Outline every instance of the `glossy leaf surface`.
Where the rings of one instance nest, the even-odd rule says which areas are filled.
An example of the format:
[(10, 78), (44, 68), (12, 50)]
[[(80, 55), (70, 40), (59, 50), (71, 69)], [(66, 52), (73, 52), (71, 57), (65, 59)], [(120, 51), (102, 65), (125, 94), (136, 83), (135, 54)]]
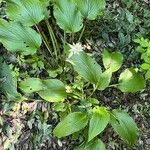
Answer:
[(97, 62), (92, 58), (84, 52), (79, 52), (81, 53), (75, 54), (70, 58), (70, 62), (71, 62), (75, 70), (76, 71), (84, 78), (91, 83), (96, 84), (97, 84), (100, 78), (101, 72), (101, 68), (99, 64), (97, 64)]
[(25, 80), (20, 82), (19, 86), (21, 90), (25, 93), (30, 93), (37, 92), (45, 88), (44, 87), (44, 86), (42, 82), (39, 78), (29, 78)]
[(97, 19), (95, 18), (103, 12), (101, 11), (105, 9), (106, 2), (105, 1), (105, 0), (73, 0), (76, 2), (77, 6), (81, 13), (84, 17), (85, 18), (90, 19), (88, 20), (92, 20)]
[(133, 92), (142, 91), (140, 90), (144, 89), (145, 85), (145, 81), (143, 77), (132, 68), (128, 69), (127, 69), (120, 74), (118, 88), (123, 92)]
[(81, 144), (80, 146), (74, 149), (75, 150), (105, 150), (105, 146), (103, 142), (99, 139), (95, 138), (97, 139), (94, 139), (90, 142)]
[(111, 80), (112, 74), (111, 70), (109, 69), (107, 70), (100, 75), (100, 77), (97, 87), (97, 89), (101, 90), (105, 90), (109, 85)]
[(113, 110), (111, 119), (111, 123), (113, 128), (119, 135), (124, 141), (125, 142), (130, 146), (133, 146), (131, 145), (135, 144), (136, 141), (138, 137), (138, 130), (137, 126), (134, 121), (126, 112), (119, 110)]
[(110, 115), (108, 111), (107, 111), (105, 107), (98, 107), (100, 108), (96, 108), (93, 110), (92, 119), (91, 117), (90, 122), (88, 136), (88, 141), (90, 141), (99, 134), (105, 129), (110, 119)]
[(77, 8), (74, 2), (72, 1), (74, 0), (57, 0), (54, 5), (54, 15), (56, 19), (56, 21), (60, 28), (64, 30), (64, 31), (68, 33), (77, 32), (81, 29), (83, 25), (82, 22), (83, 21), (82, 16), (80, 12)]
[(28, 26), (32, 26), (39, 23), (39, 22), (45, 18), (45, 13), (47, 10), (46, 5), (48, 4), (42, 0), (9, 0), (7, 3), (7, 10), (6, 12), (9, 18), (10, 19), (18, 22), (18, 21), (22, 23), (23, 25)]
[(40, 46), (42, 42), (40, 35), (35, 31), (29, 27), (22, 26), (20, 23), (14, 22), (8, 22), (2, 19), (0, 19), (0, 40), (6, 49), (12, 52), (21, 52), (26, 55), (33, 54), (36, 52), (36, 51)]
[(117, 71), (121, 66), (123, 61), (123, 57), (121, 53), (119, 52), (117, 52), (109, 53), (106, 49), (103, 53), (103, 62), (105, 69), (109, 69), (113, 72)]
[(44, 89), (38, 92), (38, 93), (40, 96), (41, 97), (45, 100), (51, 102), (58, 102), (63, 101), (66, 97), (66, 92), (64, 84), (60, 81), (56, 79), (47, 79), (49, 80), (45, 80), (41, 83), (43, 83)]
[(30, 93), (28, 94), (35, 92), (37, 92), (40, 96), (42, 98), (47, 101), (52, 102), (59, 102), (63, 101), (66, 97), (66, 90), (64, 85), (61, 81), (56, 79), (52, 79), (42, 80), (38, 78), (29, 78), (25, 80), (20, 83), (20, 86), (19, 86), (21, 90), (25, 93)]
[(82, 129), (86, 126), (88, 122), (88, 118), (86, 113), (78, 112), (73, 112), (75, 113), (71, 113), (59, 123), (56, 127), (53, 132), (55, 136), (57, 136), (59, 138), (67, 136), (78, 131)]

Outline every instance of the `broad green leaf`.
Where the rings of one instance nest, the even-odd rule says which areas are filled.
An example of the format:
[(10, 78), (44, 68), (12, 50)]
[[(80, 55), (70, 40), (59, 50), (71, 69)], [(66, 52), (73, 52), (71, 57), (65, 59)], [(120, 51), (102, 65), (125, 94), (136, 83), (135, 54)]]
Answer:
[(0, 88), (4, 93), (9, 100), (19, 100), (21, 99), (21, 95), (17, 92), (17, 85), (15, 80), (12, 76), (11, 71), (8, 65), (4, 62), (2, 58), (0, 56), (0, 78), (3, 79), (1, 83), (0, 84)]
[(119, 135), (123, 140), (125, 142), (130, 146), (132, 146), (136, 141), (138, 137), (138, 129), (136, 124), (132, 118), (125, 112), (120, 110), (113, 110), (112, 113), (111, 119), (111, 123), (113, 128)]
[(62, 82), (56, 79), (50, 79), (46, 80), (43, 80), (44, 89), (38, 92), (38, 93), (40, 96), (41, 97), (45, 100), (51, 102), (59, 102), (63, 101), (66, 97), (66, 93), (65, 86)]
[(141, 66), (142, 69), (146, 70), (150, 70), (150, 64), (145, 63), (144, 62)]
[(109, 85), (111, 80), (112, 74), (111, 70), (109, 69), (107, 70), (100, 75), (100, 77), (97, 87), (97, 89), (102, 90), (106, 89)]
[(105, 0), (74, 0), (77, 5), (77, 6), (81, 13), (84, 17), (85, 18), (90, 19), (88, 20), (92, 20), (96, 19), (96, 17), (102, 13), (102, 10), (104, 10), (106, 5), (106, 4)]
[(81, 53), (74, 54), (70, 59), (70, 61), (74, 67), (75, 71), (77, 71), (79, 75), (80, 75), (84, 78), (91, 83), (96, 84), (98, 83), (101, 73), (101, 66), (93, 59), (84, 52), (79, 52)]
[(40, 46), (42, 42), (41, 39), (40, 35), (35, 31), (32, 29), (31, 28), (22, 26), (20, 23), (14, 22), (8, 22), (2, 19), (0, 19), (0, 41), (4, 46), (6, 49), (12, 52), (16, 52), (19, 51), (26, 55), (30, 54), (34, 54), (36, 51)]
[(57, 136), (59, 138), (67, 136), (76, 132), (82, 129), (86, 126), (88, 122), (88, 118), (86, 113), (80, 112), (73, 112), (75, 113), (71, 113), (59, 123), (56, 127), (53, 132), (55, 136)]
[(51, 0), (40, 0), (41, 3), (43, 7), (43, 11), (45, 15), (45, 19), (46, 17), (48, 20), (49, 16), (49, 13), (47, 9), (46, 9), (49, 5), (50, 1), (53, 1)]
[(109, 113), (106, 109), (105, 107), (97, 107), (99, 108), (94, 108), (93, 110), (92, 119), (91, 117), (90, 122), (88, 136), (88, 141), (90, 141), (104, 130), (109, 122), (110, 118), (110, 114)]
[(81, 144), (80, 146), (74, 149), (75, 150), (105, 150), (105, 146), (103, 142), (99, 139), (95, 138), (97, 139), (94, 139), (90, 142)]
[(118, 88), (123, 92), (133, 92), (142, 91), (140, 90), (144, 89), (145, 85), (145, 81), (143, 77), (132, 68), (128, 69), (127, 69), (120, 74)]
[(40, 96), (42, 98), (47, 101), (52, 102), (59, 102), (63, 101), (66, 97), (66, 92), (64, 84), (60, 81), (56, 79), (52, 79), (42, 80), (38, 78), (31, 78), (27, 79), (23, 81), (19, 84), (19, 88), (25, 93), (29, 93), (30, 95), (30, 93), (37, 92)]
[(72, 1), (74, 0), (57, 0), (55, 4), (54, 5), (54, 16), (56, 19), (57, 24), (59, 25), (61, 29), (62, 29), (66, 32), (68, 33), (77, 32), (81, 29), (83, 25), (83, 21), (82, 16), (80, 12), (77, 8), (74, 2)]
[(42, 0), (8, 0), (7, 3), (7, 7), (6, 12), (10, 20), (17, 21), (21, 22), (24, 26), (32, 26), (39, 23), (39, 22), (45, 18), (45, 14), (47, 10), (46, 5), (46, 3)]
[(147, 80), (150, 79), (150, 70), (148, 70), (145, 75), (145, 79)]
[(143, 37), (140, 39), (135, 39), (134, 42), (140, 44), (140, 46), (144, 47), (144, 48), (149, 46), (149, 42), (148, 39), (144, 39)]
[(106, 49), (103, 53), (103, 63), (105, 68), (107, 69), (111, 69), (112, 72), (114, 72), (118, 70), (121, 66), (123, 61), (123, 57), (121, 53), (119, 52), (117, 52), (109, 53)]
[(39, 0), (45, 8), (49, 6), (50, 1), (53, 1), (51, 0)]
[(45, 88), (44, 87), (44, 86), (42, 82), (39, 78), (29, 78), (25, 80), (20, 82), (19, 87), (24, 93), (30, 93), (37, 92)]

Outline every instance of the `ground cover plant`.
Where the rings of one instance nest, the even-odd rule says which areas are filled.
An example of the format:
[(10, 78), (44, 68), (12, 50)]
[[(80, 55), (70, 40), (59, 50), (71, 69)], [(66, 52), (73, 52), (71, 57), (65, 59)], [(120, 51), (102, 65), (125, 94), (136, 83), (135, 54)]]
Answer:
[[(117, 90), (123, 93), (135, 93), (143, 91), (146, 85), (147, 75), (143, 76), (137, 66), (127, 67), (120, 69), (124, 62), (124, 52), (115, 51), (111, 53), (111, 47), (105, 47), (100, 55), (102, 61), (99, 63), (100, 59), (95, 60), (94, 55), (88, 48), (85, 42), (81, 43), (84, 38), (89, 22), (94, 22), (94, 20), (105, 15), (106, 9), (106, 0), (83, 0), (82, 2), (78, 0), (52, 0), (48, 1), (40, 0), (7, 0), (4, 12), (4, 17), (0, 19), (0, 41), (5, 49), (0, 58), (0, 77), (1, 99), (0, 123), (1, 127), (1, 139), (0, 144), (3, 149), (40, 149), (45, 148), (45, 143), (50, 144), (52, 140), (57, 140), (57, 145), (51, 149), (63, 149), (62, 138), (67, 137), (71, 141), (78, 141), (67, 148), (76, 150), (89, 149), (107, 149), (105, 145), (103, 133), (107, 132), (107, 128), (116, 132), (124, 143), (123, 145), (128, 149), (132, 149), (139, 137), (140, 132), (135, 122), (125, 109), (121, 109), (121, 107), (115, 108), (103, 104), (104, 99), (95, 97), (96, 93), (102, 93), (109, 88)], [(138, 49), (144, 49), (143, 54), (144, 61), (148, 58), (147, 54), (150, 45), (145, 46), (145, 43), (150, 43), (146, 40), (142, 39), (134, 41), (142, 45)], [(122, 44), (118, 46), (121, 50), (132, 41), (126, 42), (123, 33), (118, 33)], [(130, 23), (132, 22), (132, 16), (126, 9), (127, 18)], [(24, 148), (21, 145), (19, 139), (27, 143), (32, 142)], [(123, 4), (127, 4), (129, 8), (132, 1), (127, 3), (124, 0)], [(118, 76), (112, 81), (114, 74)], [(26, 129), (28, 133), (22, 134)], [(47, 148), (51, 148), (49, 144)]]

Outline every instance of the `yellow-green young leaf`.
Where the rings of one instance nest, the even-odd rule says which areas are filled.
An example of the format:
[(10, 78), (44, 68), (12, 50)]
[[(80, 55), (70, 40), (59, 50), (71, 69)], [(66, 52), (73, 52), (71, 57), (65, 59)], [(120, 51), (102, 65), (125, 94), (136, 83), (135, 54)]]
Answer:
[(106, 89), (109, 85), (111, 80), (112, 74), (111, 70), (109, 69), (107, 70), (100, 75), (100, 77), (97, 87), (98, 90), (102, 90)]
[(132, 118), (125, 112), (120, 110), (114, 110), (112, 111), (111, 120), (111, 124), (114, 130), (116, 131), (123, 141), (127, 143), (130, 147), (134, 144), (135, 144), (136, 141), (138, 137), (138, 129), (136, 124)]
[(63, 101), (66, 97), (66, 93), (65, 86), (62, 82), (56, 79), (50, 79), (46, 80), (43, 80), (42, 83), (43, 83), (44, 89), (38, 92), (38, 93), (40, 96), (42, 98), (47, 101), (52, 102), (59, 102)]
[(106, 150), (104, 143), (99, 139), (95, 138), (97, 139), (94, 139), (90, 142), (81, 144), (80, 146), (74, 149), (75, 150)]
[(88, 121), (88, 117), (86, 113), (80, 112), (73, 112), (75, 113), (71, 113), (59, 123), (56, 127), (53, 132), (55, 136), (57, 136), (59, 138), (67, 136), (76, 132), (82, 129), (87, 125)]
[(148, 70), (145, 75), (145, 79), (147, 80), (150, 79), (150, 70)]
[(145, 85), (145, 81), (143, 77), (132, 68), (128, 69), (127, 69), (120, 74), (118, 88), (123, 92), (133, 92), (142, 91), (140, 90), (144, 89)]
[(88, 136), (88, 141), (90, 141), (103, 131), (106, 127), (109, 122), (110, 118), (110, 114), (109, 113), (106, 109), (105, 107), (97, 107), (99, 108), (94, 108), (93, 110), (92, 119), (91, 117), (90, 122)]
[(56, 21), (60, 28), (64, 30), (64, 31), (68, 33), (77, 32), (81, 29), (83, 25), (83, 21), (82, 16), (80, 12), (77, 8), (74, 2), (72, 1), (74, 0), (57, 0), (55, 4), (54, 5), (54, 16), (56, 19)]
[(108, 69), (109, 69), (113, 72), (117, 71), (121, 66), (123, 61), (123, 57), (121, 53), (120, 52), (116, 52), (110, 53), (106, 50), (104, 50), (103, 55), (103, 63), (105, 68)]
[(0, 86), (0, 90), (2, 90), (8, 99), (12, 101), (13, 100), (19, 100), (21, 99), (21, 95), (17, 92), (17, 85), (15, 80), (12, 76), (11, 71), (8, 65), (4, 62), (2, 58), (0, 56), (0, 80), (1, 78)]
[(22, 26), (20, 23), (14, 22), (8, 22), (2, 19), (0, 19), (0, 42), (3, 44), (6, 49), (12, 52), (17, 52), (19, 51), (26, 55), (33, 54), (36, 52), (36, 51), (40, 46), (42, 42), (40, 35), (35, 31), (29, 27)]
[(40, 21), (44, 19), (47, 14), (46, 13), (47, 9), (45, 4), (44, 1), (40, 0), (11, 0), (7, 1), (7, 7), (6, 12), (10, 20), (17, 21), (21, 22), (24, 26), (32, 26), (39, 23)]
[(71, 62), (75, 70), (76, 71), (77, 71), (79, 75), (80, 75), (84, 78), (91, 83), (96, 84), (98, 83), (101, 73), (101, 66), (93, 59), (84, 52), (80, 52), (76, 54), (75, 54), (70, 58), (70, 62)]
[(25, 80), (20, 82), (19, 87), (24, 93), (30, 93), (37, 92), (45, 88), (44, 87), (44, 86), (42, 82), (39, 78), (29, 78)]
[(146, 70), (150, 70), (150, 64), (145, 63), (144, 62), (141, 66), (142, 69)]
[(105, 8), (106, 4), (105, 0), (74, 0), (74, 1), (77, 5), (77, 6), (81, 13), (84, 17), (85, 18), (90, 19), (88, 20), (92, 20), (96, 19), (97, 16), (100, 15)]

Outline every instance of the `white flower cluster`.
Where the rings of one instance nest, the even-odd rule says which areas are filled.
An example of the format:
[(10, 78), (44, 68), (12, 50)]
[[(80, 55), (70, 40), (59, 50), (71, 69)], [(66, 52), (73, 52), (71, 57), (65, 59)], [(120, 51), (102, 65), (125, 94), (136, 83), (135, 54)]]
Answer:
[(83, 48), (81, 44), (79, 43), (75, 43), (77, 44), (70, 45), (71, 50), (70, 48), (69, 52), (70, 51), (68, 58), (70, 58), (75, 54), (77, 54), (83, 51)]

